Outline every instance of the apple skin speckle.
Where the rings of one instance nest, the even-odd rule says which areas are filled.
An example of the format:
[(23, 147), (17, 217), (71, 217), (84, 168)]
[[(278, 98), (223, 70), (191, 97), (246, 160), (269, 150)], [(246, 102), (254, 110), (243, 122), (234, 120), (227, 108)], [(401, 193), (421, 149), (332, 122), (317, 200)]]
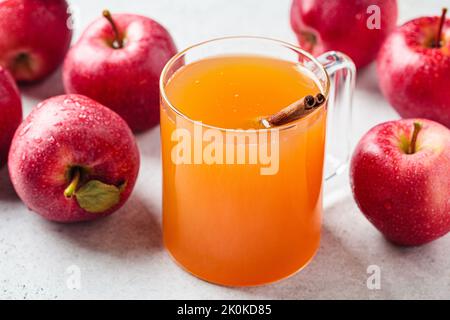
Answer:
[[(350, 171), (350, 180), (354, 197), (361, 211), (374, 226), (389, 240), (400, 245), (420, 245), (436, 239), (450, 232), (450, 130), (438, 123), (423, 119), (404, 119), (380, 124), (371, 129), (359, 142), (352, 157)], [(418, 134), (417, 149), (414, 154), (407, 154), (402, 147), (402, 142), (410, 141), (415, 121), (424, 125)]]
[[(63, 95), (46, 100), (33, 110), (16, 131), (10, 150), (8, 163), (11, 180), (18, 195), (31, 210), (52, 221), (65, 222), (73, 222), (90, 220), (109, 215), (121, 207), (126, 201), (133, 190), (139, 169), (140, 161), (138, 149), (132, 132), (123, 119), (114, 112), (91, 99), (80, 95)], [(106, 211), (99, 213), (89, 213), (79, 206), (75, 197), (65, 198), (64, 191), (70, 183), (70, 169), (75, 166), (86, 168), (88, 173), (84, 176), (84, 181), (98, 180), (104, 183), (119, 186), (126, 182), (120, 196), (119, 203)]]

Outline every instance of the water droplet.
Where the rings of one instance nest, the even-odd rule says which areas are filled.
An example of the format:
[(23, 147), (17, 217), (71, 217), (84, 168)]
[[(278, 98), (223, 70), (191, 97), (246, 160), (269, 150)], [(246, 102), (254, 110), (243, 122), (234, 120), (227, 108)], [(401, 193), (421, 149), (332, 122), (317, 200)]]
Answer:
[(19, 134), (19, 136), (22, 136), (26, 134), (29, 130), (32, 125), (32, 122), (29, 122), (21, 131)]

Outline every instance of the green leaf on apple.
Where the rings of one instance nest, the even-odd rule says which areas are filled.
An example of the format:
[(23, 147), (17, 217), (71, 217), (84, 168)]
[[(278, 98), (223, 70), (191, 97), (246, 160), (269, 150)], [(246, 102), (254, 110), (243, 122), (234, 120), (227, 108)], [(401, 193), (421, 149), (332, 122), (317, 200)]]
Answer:
[(78, 190), (77, 190), (75, 195), (78, 203), (80, 207), (87, 211), (91, 213), (101, 213), (106, 211), (119, 203), (120, 197), (121, 189), (113, 185), (109, 185), (101, 182), (97, 180), (91, 180), (84, 185)]

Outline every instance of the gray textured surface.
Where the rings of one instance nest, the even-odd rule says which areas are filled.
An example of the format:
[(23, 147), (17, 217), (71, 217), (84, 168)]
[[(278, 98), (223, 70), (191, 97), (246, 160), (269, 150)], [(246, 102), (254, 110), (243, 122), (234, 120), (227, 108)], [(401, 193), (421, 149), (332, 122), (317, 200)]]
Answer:
[[(450, 298), (450, 235), (426, 246), (415, 248), (399, 248), (387, 243), (359, 212), (349, 192), (348, 177), (344, 174), (326, 188), (326, 206), (321, 247), (316, 257), (308, 267), (291, 278), (272, 285), (241, 289), (219, 287), (201, 281), (184, 272), (173, 263), (162, 247), (160, 222), (161, 172), (159, 153), (159, 132), (156, 128), (139, 136), (138, 140), (142, 155), (142, 165), (137, 187), (131, 199), (121, 211), (108, 218), (87, 224), (65, 225), (50, 223), (29, 212), (16, 196), (8, 181), (6, 170), (0, 172), (0, 298), (75, 298), (192, 298), (196, 299), (221, 298), (229, 299), (252, 298)], [(117, 0), (99, 1), (73, 0), (78, 21), (74, 39), (78, 38), (81, 30), (107, 6), (113, 12), (132, 12), (151, 16), (164, 24), (172, 34), (179, 48), (217, 36), (243, 34), (269, 36), (293, 42), (295, 38), (289, 27), (288, 18), (289, 1), (252, 0), (230, 1), (221, 0), (159, 1)], [(372, 126), (382, 121), (398, 118), (395, 113), (382, 98), (378, 90), (373, 65), (359, 75), (355, 104), (354, 142)], [(45, 82), (22, 90), (26, 114), (39, 100), (62, 92), (58, 73)], [(438, 14), (445, 1), (400, 0), (401, 21), (425, 14)], [(368, 265), (378, 265), (381, 270), (381, 290), (369, 290), (366, 285)], [(74, 266), (80, 270), (81, 288), (74, 290), (66, 285)]]

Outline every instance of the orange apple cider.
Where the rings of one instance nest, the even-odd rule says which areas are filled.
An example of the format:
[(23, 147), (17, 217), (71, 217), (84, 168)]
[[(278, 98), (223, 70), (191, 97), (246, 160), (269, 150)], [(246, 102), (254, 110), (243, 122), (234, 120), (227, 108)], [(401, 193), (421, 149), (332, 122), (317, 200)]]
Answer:
[[(235, 163), (195, 161), (179, 164), (173, 162), (173, 150), (179, 142), (174, 139), (174, 131), (181, 129), (195, 136), (195, 121), (200, 121), (205, 129), (214, 128), (224, 135), (231, 131), (237, 135), (246, 133), (246, 129), (262, 129), (258, 121), (261, 117), (271, 115), (307, 95), (314, 95), (322, 91), (313, 75), (298, 64), (270, 57), (247, 55), (230, 55), (206, 58), (181, 67), (171, 75), (164, 88), (168, 103), (162, 98), (161, 113), (161, 130), (163, 171), (163, 230), (165, 246), (178, 263), (191, 273), (205, 280), (223, 285), (242, 286), (265, 284), (287, 277), (304, 267), (311, 259), (319, 246), (322, 206), (322, 176), (324, 157), (326, 118), (326, 107), (320, 107), (305, 117), (283, 126), (279, 127), (277, 144), (278, 152), (278, 170), (271, 174), (261, 174), (261, 165), (250, 163)], [(223, 138), (223, 153), (230, 147), (257, 147), (259, 143), (248, 139), (228, 141)], [(190, 145), (190, 154), (194, 159), (197, 146), (194, 140)], [(207, 142), (201, 141), (199, 146), (204, 147)]]

